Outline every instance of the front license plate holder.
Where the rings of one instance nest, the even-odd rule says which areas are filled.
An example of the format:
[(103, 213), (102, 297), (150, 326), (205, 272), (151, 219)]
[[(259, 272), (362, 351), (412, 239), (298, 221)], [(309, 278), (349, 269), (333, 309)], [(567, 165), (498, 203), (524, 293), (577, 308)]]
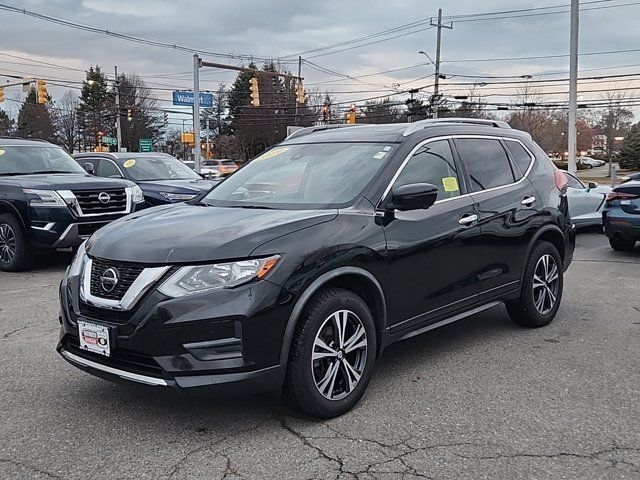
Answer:
[(80, 349), (86, 351), (106, 356), (110, 356), (111, 350), (111, 337), (109, 329), (107, 326), (79, 320), (77, 323), (78, 325), (79, 345)]

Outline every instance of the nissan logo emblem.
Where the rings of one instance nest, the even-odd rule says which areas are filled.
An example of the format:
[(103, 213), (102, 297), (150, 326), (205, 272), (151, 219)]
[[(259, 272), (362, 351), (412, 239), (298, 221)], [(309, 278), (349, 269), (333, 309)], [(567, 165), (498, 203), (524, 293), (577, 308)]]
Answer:
[(119, 273), (117, 269), (111, 268), (107, 268), (102, 274), (99, 280), (103, 291), (109, 293), (113, 292), (118, 284), (119, 280)]
[(102, 192), (98, 195), (98, 199), (101, 203), (105, 204), (109, 203), (109, 202), (111, 199), (110, 195), (106, 192)]

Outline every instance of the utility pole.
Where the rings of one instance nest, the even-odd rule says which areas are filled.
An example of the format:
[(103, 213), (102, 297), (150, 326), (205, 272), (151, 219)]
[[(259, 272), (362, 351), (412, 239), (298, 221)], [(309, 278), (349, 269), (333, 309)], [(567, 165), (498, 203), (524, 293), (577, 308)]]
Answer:
[(577, 138), (577, 126), (576, 122), (577, 110), (577, 87), (578, 65), (579, 18), (579, 0), (571, 0), (571, 7), (570, 14), (571, 18), (570, 27), (570, 70), (569, 99), (568, 128), (568, 171), (575, 174), (576, 168)]
[(433, 110), (433, 118), (438, 118), (439, 89), (440, 71), (441, 43), (441, 38), (442, 28), (452, 29), (454, 25), (442, 25), (442, 9), (439, 9), (438, 14), (438, 20), (436, 25), (431, 19), (430, 25), (437, 27), (436, 61), (435, 62), (435, 75), (433, 101), (432, 100)]
[(194, 86), (193, 90), (194, 92), (193, 115), (194, 139), (194, 154), (195, 168), (197, 173), (201, 173), (200, 142), (200, 120), (199, 77), (199, 69), (201, 65), (201, 61), (197, 53), (193, 55), (194, 65)]
[(206, 130), (205, 134), (206, 136), (206, 158), (207, 160), (210, 156), (210, 152), (209, 135), (209, 127), (210, 129), (209, 121), (209, 117), (207, 117), (206, 120), (206, 126), (205, 124)]
[(117, 152), (121, 151), (122, 138), (121, 123), (120, 99), (119, 88), (119, 84), (117, 66), (114, 66), (115, 80), (114, 79), (115, 94), (116, 116), (116, 125), (117, 147)]
[[(303, 57), (299, 56), (298, 61), (298, 78), (297, 82), (300, 82), (301, 74), (302, 62), (302, 58)], [(298, 116), (298, 101), (296, 97), (295, 106), (295, 113), (294, 117), (295, 121), (295, 125), (298, 125), (299, 121)]]

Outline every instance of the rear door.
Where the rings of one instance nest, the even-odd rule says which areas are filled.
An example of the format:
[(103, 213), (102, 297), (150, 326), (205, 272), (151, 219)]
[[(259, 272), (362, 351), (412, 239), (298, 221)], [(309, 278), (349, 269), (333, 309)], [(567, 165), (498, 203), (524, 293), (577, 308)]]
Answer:
[(479, 301), (484, 301), (519, 289), (524, 259), (527, 253), (529, 241), (536, 228), (536, 215), (542, 211), (541, 202), (527, 176), (532, 164), (534, 157), (519, 141), (487, 136), (465, 136), (455, 138), (455, 145), (465, 170), (467, 184), (478, 209), (478, 220), (481, 232), (481, 246), (477, 252), (483, 263), (478, 274), (480, 289)]

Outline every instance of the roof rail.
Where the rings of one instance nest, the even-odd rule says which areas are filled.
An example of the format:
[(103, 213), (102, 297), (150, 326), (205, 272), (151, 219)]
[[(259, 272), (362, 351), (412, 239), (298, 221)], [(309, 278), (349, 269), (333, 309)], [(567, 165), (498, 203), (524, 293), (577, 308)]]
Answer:
[(21, 140), (31, 141), (35, 141), (47, 143), (51, 143), (48, 141), (43, 139), (35, 138), (26, 138), (17, 136), (5, 135), (0, 135), (0, 139)]
[(360, 127), (367, 126), (367, 124), (328, 124), (326, 125), (317, 125), (303, 128), (296, 130), (286, 137), (285, 140), (310, 134), (315, 132), (339, 128), (352, 127)]
[(435, 124), (450, 124), (448, 123), (491, 126), (497, 128), (505, 128), (510, 129), (511, 127), (507, 122), (498, 120), (453, 117), (449, 118), (445, 117), (443, 118), (421, 120), (410, 124), (403, 133), (405, 137), (428, 126), (432, 126)]

